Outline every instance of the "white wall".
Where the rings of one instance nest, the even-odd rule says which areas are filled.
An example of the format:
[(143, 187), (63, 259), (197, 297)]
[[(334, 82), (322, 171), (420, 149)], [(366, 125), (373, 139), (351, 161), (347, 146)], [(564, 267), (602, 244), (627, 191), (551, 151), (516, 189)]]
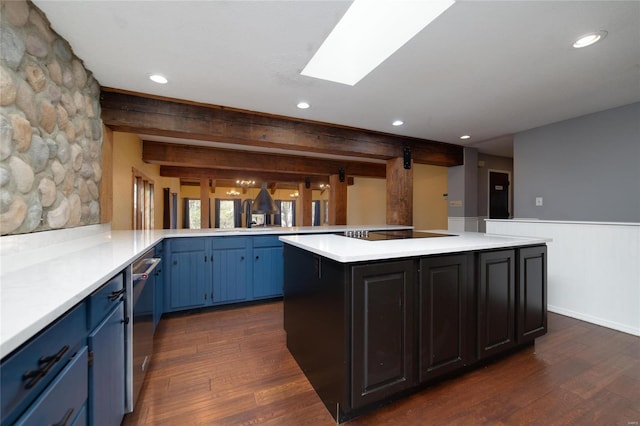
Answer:
[(548, 245), (548, 310), (579, 319), (635, 335), (640, 336), (640, 224), (634, 223), (559, 222), (528, 220), (486, 220), (487, 233), (552, 238)]

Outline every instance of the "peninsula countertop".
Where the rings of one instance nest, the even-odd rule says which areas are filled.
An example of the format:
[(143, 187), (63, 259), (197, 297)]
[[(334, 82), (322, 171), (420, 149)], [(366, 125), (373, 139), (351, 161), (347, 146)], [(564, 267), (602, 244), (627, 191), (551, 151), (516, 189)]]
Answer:
[(374, 241), (352, 238), (334, 234), (280, 236), (279, 239), (285, 243), (342, 263), (346, 263), (422, 256), (513, 247), (542, 244), (548, 243), (551, 239), (494, 235), (471, 232), (452, 232), (445, 230), (430, 230), (424, 232), (448, 234), (448, 236), (432, 238), (411, 238), (390, 240)]
[(4, 357), (85, 298), (165, 238), (188, 237), (213, 237), (271, 235), (342, 232), (346, 229), (407, 229), (411, 227), (389, 225), (367, 226), (348, 226), (290, 227), (184, 230), (112, 231), (108, 225), (93, 225), (66, 230), (50, 231), (20, 235), (2, 236), (0, 243), (0, 357)]

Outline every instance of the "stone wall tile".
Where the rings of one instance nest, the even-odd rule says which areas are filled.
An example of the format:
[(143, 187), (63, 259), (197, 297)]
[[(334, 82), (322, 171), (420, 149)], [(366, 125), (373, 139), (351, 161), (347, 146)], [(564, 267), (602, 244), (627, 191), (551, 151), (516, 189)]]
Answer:
[(58, 229), (64, 227), (68, 221), (70, 217), (70, 208), (69, 201), (63, 196), (60, 204), (54, 209), (50, 210), (47, 214), (47, 223), (51, 229)]
[(56, 35), (50, 28), (48, 23), (41, 13), (34, 9), (32, 9), (29, 15), (29, 22), (35, 26), (39, 32), (42, 37), (50, 44), (56, 39)]
[(98, 187), (94, 181), (90, 180), (88, 181), (87, 182), (87, 186), (92, 199), (98, 201), (99, 199), (99, 191)]
[[(5, 186), (11, 182), (11, 171), (4, 165), (0, 165), (0, 187), (4, 187)], [(0, 203), (0, 208), (3, 204), (4, 203)]]
[(61, 184), (64, 180), (66, 176), (66, 170), (62, 164), (57, 160), (52, 161), (51, 169), (52, 173), (55, 184), (57, 185)]
[(14, 103), (17, 95), (17, 90), (12, 72), (8, 69), (3, 66), (0, 66), (0, 105), (4, 106), (9, 105)]
[(14, 232), (22, 223), (26, 217), (28, 208), (27, 205), (23, 199), (16, 196), (6, 212), (0, 214), (0, 235), (8, 234)]
[(26, 118), (30, 121), (33, 126), (38, 126), (38, 120), (35, 99), (35, 93), (29, 84), (24, 80), (20, 80), (17, 84), (17, 89), (16, 104), (21, 111), (25, 114)]
[(35, 33), (29, 33), (26, 40), (25, 46), (28, 53), (36, 57), (40, 58), (44, 58), (48, 56), (49, 52), (49, 45), (39, 34)]
[(38, 188), (40, 196), (40, 200), (43, 207), (49, 207), (56, 201), (57, 191), (55, 182), (48, 178), (44, 178), (39, 182)]
[(25, 66), (25, 71), (27, 80), (35, 92), (40, 92), (45, 88), (46, 84), (46, 77), (44, 72), (37, 63), (32, 61), (28, 61)]
[(81, 216), (82, 212), (81, 210), (82, 204), (79, 195), (75, 193), (69, 196), (69, 206), (70, 210), (69, 219), (66, 225), (67, 227), (71, 227), (78, 226), (81, 222)]
[(85, 69), (81, 62), (77, 59), (74, 59), (71, 63), (73, 73), (76, 85), (76, 87), (82, 88), (86, 85), (87, 81), (87, 74)]
[(7, 18), (8, 22), (12, 25), (16, 27), (21, 27), (25, 25), (29, 17), (29, 9), (28, 5), (25, 0), (13, 0), (6, 2), (4, 8), (4, 12)]
[(15, 143), (16, 148), (19, 152), (23, 152), (27, 151), (30, 147), (31, 142), (33, 133), (31, 125), (25, 118), (20, 115), (16, 114), (12, 114), (10, 117), (12, 129), (13, 129), (13, 139)]
[(9, 119), (2, 114), (0, 114), (0, 160), (4, 160), (9, 157), (12, 153), (13, 149), (13, 127)]
[(35, 177), (32, 168), (23, 160), (16, 156), (12, 156), (9, 161), (9, 166), (12, 173), (12, 179), (15, 183), (18, 191), (25, 194), (31, 191)]
[(0, 234), (23, 233), (100, 223), (100, 183), (103, 175), (101, 166), (102, 124), (100, 117), (100, 86), (91, 73), (84, 66), (81, 59), (75, 56), (67, 41), (53, 31), (44, 14), (29, 0), (0, 0), (2, 26), (0, 30), (0, 166)]
[(26, 48), (25, 43), (11, 27), (4, 25), (0, 26), (0, 61), (5, 65), (14, 70), (17, 70), (23, 58)]
[(61, 129), (65, 129), (69, 122), (69, 117), (67, 112), (65, 108), (61, 105), (56, 106), (58, 122), (58, 127)]
[(49, 72), (49, 76), (54, 83), (58, 85), (62, 85), (62, 70), (58, 61), (54, 58), (47, 64), (47, 68)]
[(41, 137), (37, 135), (33, 135), (29, 155), (31, 159), (31, 165), (34, 173), (38, 173), (42, 171), (46, 168), (49, 158), (49, 148), (46, 143)]
[(55, 129), (57, 122), (57, 116), (56, 109), (47, 98), (40, 101), (40, 127), (44, 129), (47, 133), (51, 134)]

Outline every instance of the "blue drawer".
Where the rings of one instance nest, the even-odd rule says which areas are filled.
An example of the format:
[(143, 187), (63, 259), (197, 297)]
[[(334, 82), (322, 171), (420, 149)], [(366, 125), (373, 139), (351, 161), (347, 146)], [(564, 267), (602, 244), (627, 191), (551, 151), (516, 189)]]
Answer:
[(28, 410), (15, 424), (21, 426), (37, 426), (57, 424), (83, 424), (80, 420), (84, 417), (86, 426), (86, 413), (84, 413), (88, 396), (88, 351), (85, 345)]
[(256, 236), (252, 238), (253, 242), (253, 247), (282, 247), (283, 243), (278, 239), (278, 236)]
[(68, 312), (14, 353), (2, 361), (0, 368), (0, 376), (1, 392), (0, 390), (2, 425), (13, 422), (49, 384), (85, 343), (87, 318), (86, 305), (82, 303)]
[(91, 330), (97, 326), (112, 309), (122, 300), (122, 296), (124, 292), (124, 281), (123, 274), (121, 273), (88, 297), (88, 329)]
[(181, 252), (200, 251), (204, 251), (206, 242), (204, 238), (176, 238), (169, 240), (171, 253)]

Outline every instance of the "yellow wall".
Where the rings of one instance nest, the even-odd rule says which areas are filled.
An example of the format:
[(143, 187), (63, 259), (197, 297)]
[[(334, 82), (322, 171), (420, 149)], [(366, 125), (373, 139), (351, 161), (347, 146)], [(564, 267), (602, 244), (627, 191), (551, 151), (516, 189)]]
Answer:
[[(133, 186), (132, 169), (135, 168), (154, 181), (154, 191), (155, 213), (154, 218), (155, 228), (162, 228), (163, 220), (163, 187), (170, 187), (172, 192), (180, 193), (179, 178), (164, 178), (159, 175), (159, 165), (147, 164), (142, 161), (142, 142), (136, 134), (113, 132), (113, 214), (111, 226), (112, 230), (128, 230), (133, 228), (132, 212), (133, 206)], [(179, 211), (178, 219), (180, 219), (180, 207)]]
[[(142, 162), (142, 141), (134, 134), (113, 132), (113, 175), (114, 195), (112, 229), (132, 229), (132, 168), (136, 168), (154, 181), (155, 187), (155, 228), (162, 228), (162, 211), (163, 195), (162, 188), (169, 187), (172, 193), (178, 193), (178, 229), (182, 226), (183, 197), (200, 199), (200, 189), (196, 186), (180, 186), (178, 178), (164, 178), (159, 176), (159, 166)], [(413, 217), (413, 226), (417, 229), (447, 229), (447, 202), (442, 195), (447, 192), (447, 167), (442, 167), (414, 164), (413, 169), (414, 182)], [(386, 223), (386, 179), (354, 178), (354, 185), (347, 187), (347, 225), (376, 225)], [(279, 189), (271, 196), (275, 199), (288, 200), (293, 198), (289, 196), (294, 190)], [(234, 198), (225, 194), (232, 188), (216, 187), (216, 191), (210, 194), (210, 198)], [(241, 194), (235, 198), (255, 198), (260, 188), (249, 188), (246, 194)], [(328, 200), (328, 193), (314, 190), (311, 197), (315, 200)]]
[(386, 223), (386, 179), (368, 178), (361, 178), (357, 177), (353, 179), (355, 184), (347, 187), (347, 225), (378, 225)]
[(447, 201), (442, 195), (447, 193), (448, 183), (448, 169), (445, 167), (434, 166), (419, 164), (413, 164), (413, 187), (414, 191), (413, 202), (413, 225), (416, 230), (441, 229), (448, 229), (447, 206)]
[[(447, 168), (418, 164), (413, 164), (414, 189), (413, 204), (413, 226), (417, 229), (447, 229), (447, 202), (442, 195), (447, 192)], [(354, 185), (348, 187), (347, 225), (373, 225), (386, 223), (386, 179), (354, 178)]]

